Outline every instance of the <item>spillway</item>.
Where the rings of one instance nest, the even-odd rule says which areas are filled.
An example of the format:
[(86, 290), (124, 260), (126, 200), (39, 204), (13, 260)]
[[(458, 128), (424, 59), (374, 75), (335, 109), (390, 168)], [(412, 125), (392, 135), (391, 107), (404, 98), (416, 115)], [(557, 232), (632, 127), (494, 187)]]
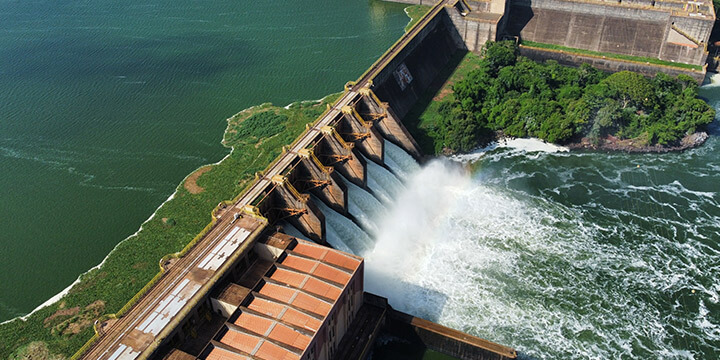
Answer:
[(404, 187), (402, 183), (396, 175), (374, 162), (366, 158), (367, 164), (368, 187), (385, 203), (392, 203), (397, 195)]
[(372, 248), (372, 240), (368, 234), (364, 231), (350, 219), (338, 213), (327, 206), (320, 200), (315, 197), (311, 197), (323, 213), (325, 217), (326, 225), (326, 241), (336, 249), (360, 255)]
[(383, 217), (387, 212), (387, 208), (380, 201), (367, 191), (354, 184), (341, 176), (348, 189), (348, 211), (357, 219), (364, 230), (369, 233), (376, 234), (378, 230), (375, 220)]

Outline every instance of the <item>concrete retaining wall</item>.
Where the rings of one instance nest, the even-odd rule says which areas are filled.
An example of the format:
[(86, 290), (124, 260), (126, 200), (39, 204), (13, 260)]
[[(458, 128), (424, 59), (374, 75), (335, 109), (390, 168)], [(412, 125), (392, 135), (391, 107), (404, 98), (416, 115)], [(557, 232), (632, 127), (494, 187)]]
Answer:
[(684, 74), (692, 77), (700, 84), (704, 79), (705, 75), (705, 71), (696, 71), (651, 64), (645, 64), (621, 60), (595, 57), (550, 50), (533, 48), (524, 46), (520, 46), (520, 54), (536, 61), (554, 60), (563, 65), (576, 66), (586, 63), (601, 70), (611, 72), (615, 72), (627, 70), (637, 72), (650, 77), (655, 76), (658, 72), (662, 72), (672, 76), (676, 76), (680, 74)]
[(629, 7), (616, 4), (606, 4), (561, 0), (513, 0), (510, 7), (507, 34), (526, 40), (588, 50), (654, 58), (699, 65), (703, 64), (706, 56), (705, 47), (713, 25), (713, 19), (701, 17), (674, 16), (666, 9)]
[(405, 340), (422, 345), (429, 349), (464, 360), (496, 360), (517, 359), (517, 353), (513, 349), (452, 329), (400, 312), (391, 309), (388, 314), (384, 331)]

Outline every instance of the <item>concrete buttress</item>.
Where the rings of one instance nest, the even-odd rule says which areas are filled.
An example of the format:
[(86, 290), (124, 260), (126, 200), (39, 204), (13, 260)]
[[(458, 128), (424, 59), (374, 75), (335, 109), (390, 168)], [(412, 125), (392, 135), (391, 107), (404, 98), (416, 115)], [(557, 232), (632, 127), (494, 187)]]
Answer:
[(420, 159), (422, 153), (417, 143), (388, 104), (383, 102), (368, 88), (364, 88), (359, 91), (362, 97), (364, 108), (364, 116), (367, 118), (373, 118), (375, 124), (374, 128), (386, 139), (399, 146), (416, 159)]
[(343, 116), (337, 125), (336, 129), (343, 139), (348, 142), (354, 143), (359, 150), (368, 158), (380, 164), (384, 164), (384, 141), (381, 135), (374, 129), (373, 122), (366, 122), (354, 107), (348, 105), (341, 109)]
[(286, 177), (279, 175), (272, 177), (272, 181), (275, 185), (273, 195), (271, 212), (277, 213), (278, 220), (284, 219), (294, 226), (310, 239), (321, 244), (326, 244), (325, 235), (325, 218), (323, 214), (306, 194), (301, 194), (288, 182)]
[(337, 170), (350, 181), (363, 188), (366, 188), (366, 165), (365, 160), (357, 151), (352, 143), (346, 143), (333, 127), (326, 126), (321, 129), (323, 134), (322, 138), (315, 147), (314, 152), (317, 156), (323, 165), (333, 167)]
[(342, 180), (332, 167), (328, 167), (323, 165), (313, 152), (313, 149), (302, 149), (298, 153), (301, 160), (293, 174), (298, 174), (293, 182), (299, 185), (296, 187), (302, 192), (311, 192), (317, 197), (340, 214), (347, 215), (348, 211), (347, 204), (347, 186)]

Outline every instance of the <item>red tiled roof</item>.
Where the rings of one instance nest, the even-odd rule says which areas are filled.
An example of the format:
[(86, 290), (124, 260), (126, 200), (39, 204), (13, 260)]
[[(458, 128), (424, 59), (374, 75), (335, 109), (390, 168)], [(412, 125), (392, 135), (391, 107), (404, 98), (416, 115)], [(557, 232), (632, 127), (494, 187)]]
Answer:
[(269, 277), (274, 280), (300, 288), (305, 280), (307, 276), (303, 274), (282, 269), (276, 269), (274, 273)]
[(258, 350), (254, 355), (262, 359), (269, 360), (296, 360), (300, 358), (299, 356), (283, 348), (266, 341), (262, 344)]
[(332, 305), (304, 293), (299, 292), (293, 301), (292, 305), (297, 307), (311, 312), (323, 316), (327, 316), (332, 306)]
[(283, 286), (271, 283), (265, 283), (260, 289), (259, 293), (281, 302), (288, 303), (295, 293), (296, 291), (290, 288)]
[(288, 255), (281, 263), (284, 265), (294, 269), (302, 271), (302, 272), (311, 273), (315, 266), (316, 266), (317, 262), (312, 260), (303, 258), (298, 256)]
[(353, 271), (357, 269), (361, 262), (360, 260), (353, 258), (349, 256), (336, 251), (329, 251), (322, 260), (337, 266)]
[(312, 273), (312, 274), (321, 278), (341, 284), (347, 284), (351, 277), (351, 275), (335, 268), (321, 263), (317, 267)]
[(346, 269), (353, 272), (359, 265), (361, 261), (360, 260), (349, 255), (336, 250), (325, 247), (323, 247), (305, 242), (298, 242), (293, 251), (306, 256), (332, 264)]
[[(220, 338), (220, 342), (260, 359), (273, 360), (297, 360), (307, 348), (328, 314), (355, 272), (363, 260), (339, 251), (314, 244), (298, 241), (294, 248), (278, 261), (282, 266), (275, 266), (267, 281), (263, 281), (261, 286), (254, 289), (261, 295), (253, 296), (247, 306), (246, 311), (240, 313), (234, 321), (235, 327), (231, 328)], [(245, 357), (220, 349), (213, 349), (207, 359), (212, 360), (237, 360)]]
[(213, 348), (206, 358), (206, 360), (245, 360), (249, 357), (244, 356), (222, 349), (215, 347), (217, 348)]
[(220, 342), (242, 351), (248, 353), (252, 354), (254, 350), (258, 344), (261, 340), (260, 338), (230, 329), (221, 337)]
[(285, 306), (274, 302), (263, 299), (258, 298), (254, 298), (248, 306), (248, 308), (255, 311), (275, 318), (281, 313)]
[(282, 315), (281, 320), (282, 320), (293, 325), (310, 330), (316, 333), (322, 322), (306, 314), (293, 309), (289, 309)]
[(271, 331), (268, 337), (279, 342), (304, 350), (310, 342), (311, 338), (287, 326), (278, 323)]
[(257, 316), (244, 312), (243, 311), (233, 323), (252, 332), (263, 336), (272, 325), (273, 321)]
[(303, 286), (302, 289), (312, 293), (318, 295), (334, 300), (337, 300), (340, 295), (342, 290), (337, 287), (330, 284), (322, 281), (315, 278), (308, 278), (308, 279)]
[(312, 258), (318, 259), (322, 259), (329, 250), (327, 247), (323, 247), (313, 246), (307, 243), (302, 242), (298, 242), (298, 244), (292, 250), (296, 252)]

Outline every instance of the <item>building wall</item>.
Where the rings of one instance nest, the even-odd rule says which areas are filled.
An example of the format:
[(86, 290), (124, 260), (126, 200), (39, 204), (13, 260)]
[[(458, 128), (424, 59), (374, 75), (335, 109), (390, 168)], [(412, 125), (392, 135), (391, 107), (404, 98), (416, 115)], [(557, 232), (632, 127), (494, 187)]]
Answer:
[(336, 304), (327, 316), (318, 331), (302, 356), (301, 360), (328, 360), (334, 358), (339, 343), (361, 306), (362, 306), (364, 269), (364, 261), (360, 265), (337, 300)]
[(604, 4), (559, 0), (512, 0), (510, 8), (507, 29), (508, 34), (526, 40), (600, 52), (606, 52), (653, 58), (699, 65), (703, 64), (706, 57), (705, 46), (694, 43), (673, 29), (673, 26), (696, 40), (706, 43), (713, 25), (713, 20), (700, 17), (672, 16), (669, 11), (626, 7), (615, 4)]
[(448, 15), (456, 30), (462, 39), (467, 50), (478, 53), (480, 52), (483, 46), (488, 40), (493, 41), (497, 40), (498, 30), (498, 24), (487, 22), (474, 21), (451, 9), (446, 9)]

